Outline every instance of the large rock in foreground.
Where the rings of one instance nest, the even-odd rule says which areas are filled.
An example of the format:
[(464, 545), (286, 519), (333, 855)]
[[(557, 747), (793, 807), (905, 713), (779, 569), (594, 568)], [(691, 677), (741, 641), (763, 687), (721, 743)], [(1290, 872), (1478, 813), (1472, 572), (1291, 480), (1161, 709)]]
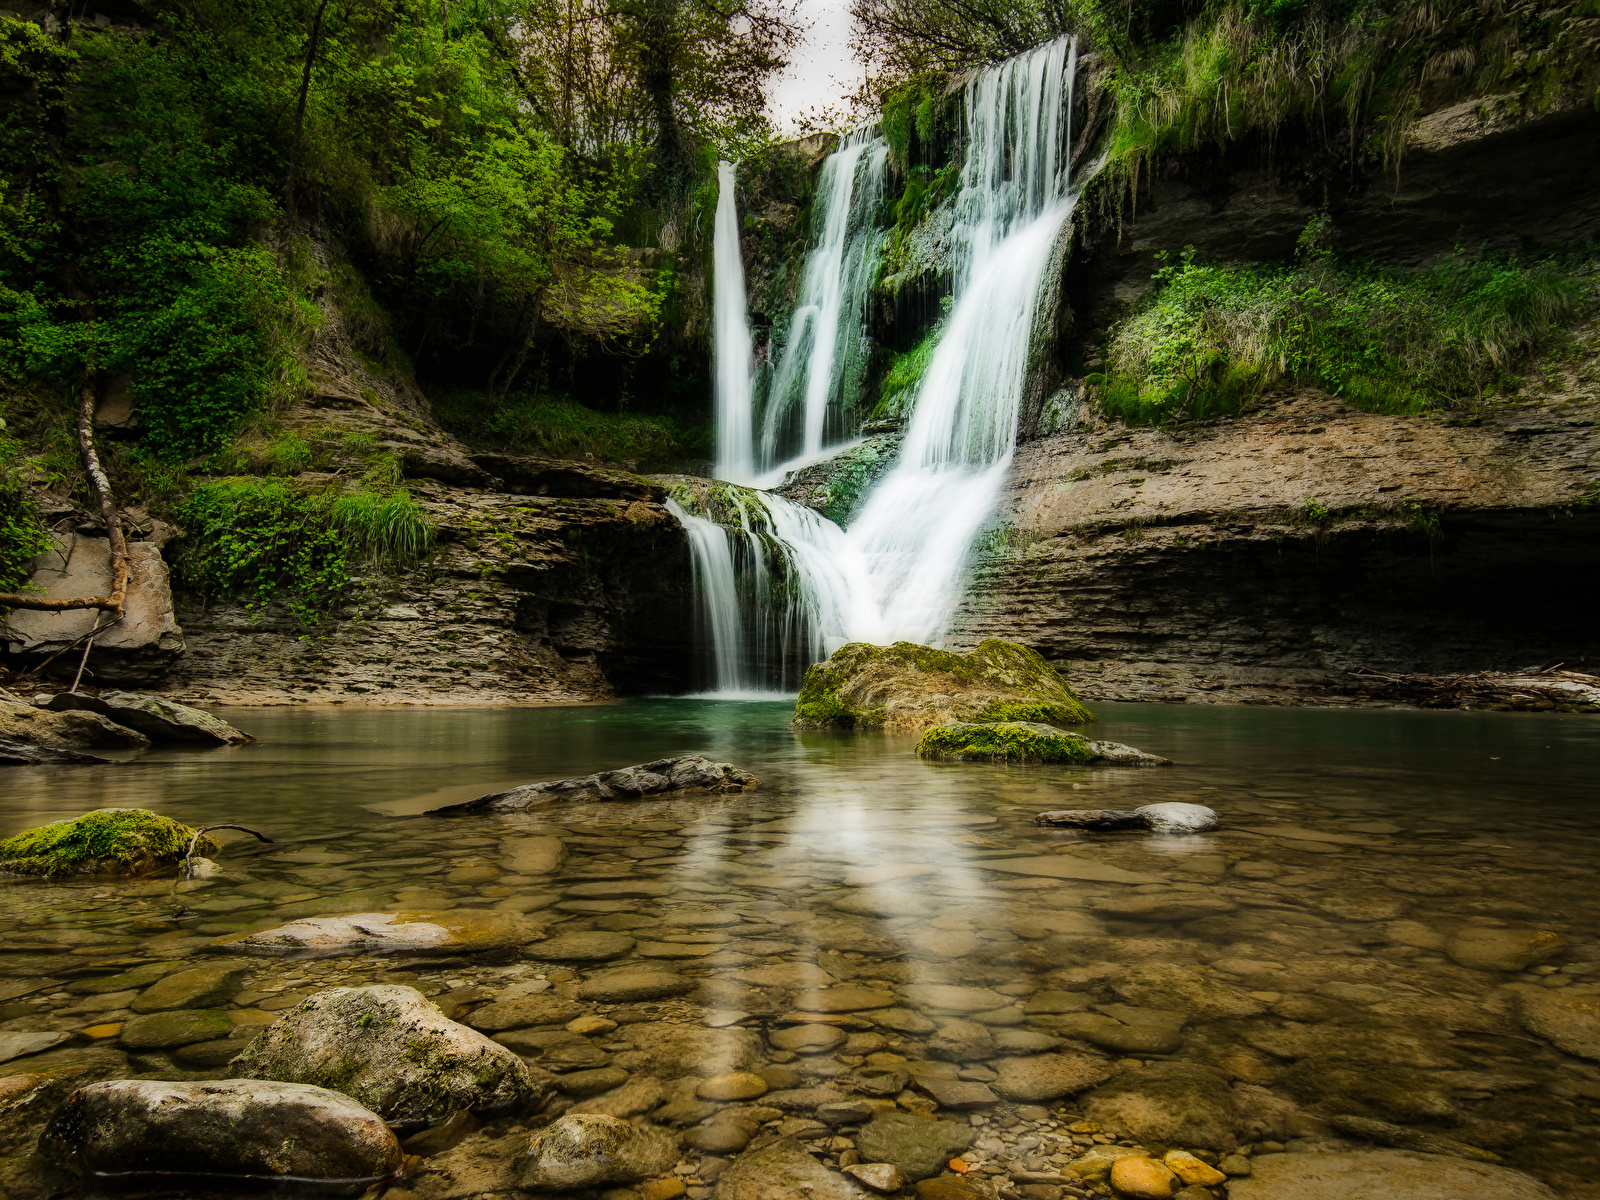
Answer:
[(264, 956), (318, 957), (367, 953), (378, 954), (402, 953), (445, 954), (498, 951), (517, 947), (543, 937), (543, 925), (524, 915), (486, 909), (459, 909), (441, 911), (423, 910), (394, 913), (366, 913), (295, 920), (278, 927), (235, 936), (214, 944), (217, 951)]
[(1228, 1181), (1228, 1200), (1468, 1200), (1556, 1200), (1556, 1193), (1536, 1179), (1514, 1170), (1490, 1164), (1400, 1150), (1335, 1153), (1288, 1153), (1251, 1158), (1252, 1175)]
[(314, 994), (263, 1031), (231, 1065), (229, 1074), (236, 1079), (271, 1080), (334, 1088), (368, 1106), (393, 1125), (408, 1127), (435, 1123), (463, 1109), (485, 1116), (520, 1111), (536, 1105), (548, 1091), (548, 1080), (539, 1078), (516, 1054), (474, 1030), (449, 1020), (417, 990), (405, 986), (380, 985), (360, 988), (336, 988)]
[(86, 712), (98, 714), (119, 725), (135, 731), (154, 741), (196, 742), (206, 744), (245, 744), (255, 739), (204, 711), (153, 695), (113, 690), (94, 696), (79, 692), (63, 692), (50, 697), (38, 706), (53, 712)]
[(39, 1140), (39, 1151), (53, 1163), (79, 1174), (145, 1172), (291, 1177), (303, 1180), (375, 1180), (393, 1175), (403, 1159), (397, 1140), (381, 1118), (347, 1096), (322, 1088), (289, 1083), (228, 1081), (174, 1082), (151, 1080), (116, 1080), (92, 1084), (73, 1093), (53, 1116)]
[[(129, 573), (122, 618), (96, 635), (88, 663), (97, 683), (147, 684), (162, 678), (185, 650), (182, 631), (176, 623), (167, 569), (159, 548), (151, 542), (133, 541), (127, 544)], [(35, 562), (31, 583), (43, 589), (42, 597), (52, 599), (109, 595), (113, 583), (109, 540), (66, 532), (52, 534), (52, 549)], [(18, 609), (6, 618), (10, 654), (33, 662), (59, 655), (45, 671), (70, 678), (76, 670), (79, 655), (63, 653), (105, 621), (101, 612), (90, 609), (51, 611)]]
[[(79, 817), (28, 830), (0, 843), (0, 871), (18, 874), (51, 876), (104, 874), (147, 875), (175, 872), (196, 830), (146, 809), (96, 809)], [(217, 843), (202, 834), (195, 848), (198, 855), (217, 851)]]
[(887, 647), (854, 642), (838, 649), (827, 662), (810, 667), (798, 699), (791, 727), (806, 729), (843, 728), (880, 728), (894, 732), (917, 733), (941, 722), (1045, 722), (1077, 725), (1094, 719), (1059, 674), (1037, 653), (1016, 643), (989, 638), (966, 656), (901, 641)]
[(727, 763), (717, 763), (698, 755), (685, 755), (583, 777), (531, 784), (433, 810), (429, 814), (457, 814), (476, 811), (516, 811), (558, 802), (629, 800), (683, 793), (734, 794), (759, 786), (759, 779)]
[(925, 731), (916, 748), (920, 757), (966, 761), (996, 761), (1152, 766), (1171, 765), (1169, 760), (1120, 743), (1086, 738), (1040, 722), (1009, 721), (985, 724), (955, 722), (935, 725)]

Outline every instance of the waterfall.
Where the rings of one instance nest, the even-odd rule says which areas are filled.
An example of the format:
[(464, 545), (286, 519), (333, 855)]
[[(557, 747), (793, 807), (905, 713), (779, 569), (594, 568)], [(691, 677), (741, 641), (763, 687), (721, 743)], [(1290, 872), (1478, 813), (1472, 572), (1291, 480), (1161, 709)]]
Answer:
[(858, 591), (864, 578), (863, 565), (835, 523), (776, 494), (722, 482), (682, 476), (662, 478), (671, 491), (667, 506), (689, 533), (694, 571), (694, 584), (700, 603), (700, 634), (712, 653), (708, 682), (714, 695), (724, 698), (766, 698), (796, 692), (808, 665), (827, 657), (842, 641), (848, 597)]
[(1062, 38), (976, 76), (967, 86), (965, 110), (966, 155), (954, 208), (957, 261), (953, 308), (914, 402), (900, 461), (872, 492), (847, 534), (847, 541), (866, 563), (868, 594), (855, 598), (848, 634), (853, 640), (938, 642), (950, 626), (973, 541), (992, 516), (1015, 448), (1016, 428), (1028, 376), (1039, 304), (1056, 242), (1073, 204), (1069, 186), (1070, 115), (1077, 43)]
[(973, 543), (992, 516), (1015, 450), (1016, 428), (1035, 350), (1049, 331), (1039, 329), (1040, 303), (1073, 200), (1069, 187), (1070, 116), (1077, 43), (1062, 38), (982, 73), (968, 83), (965, 98), (965, 158), (953, 207), (954, 304), (911, 408), (900, 460), (869, 494), (848, 532), (812, 511), (745, 484), (789, 454), (791, 461), (758, 482), (778, 483), (784, 469), (822, 457), (848, 430), (845, 421), (864, 364), (865, 306), (881, 240), (872, 218), (881, 201), (887, 148), (877, 136), (854, 134), (824, 165), (800, 301), (757, 440), (752, 413), (751, 352), (731, 166), (721, 163), (714, 241), (717, 482), (684, 477), (671, 482), (671, 508), (688, 530), (717, 694), (737, 696), (796, 689), (805, 669), (847, 640), (939, 642), (950, 628)]
[(751, 479), (754, 467), (753, 445), (752, 338), (749, 325), (735, 189), (734, 167), (728, 162), (718, 162), (718, 195), (713, 234), (713, 371), (716, 442), (716, 473), (719, 478), (742, 482)]
[(765, 482), (778, 483), (789, 468), (818, 460), (829, 446), (850, 435), (848, 415), (864, 376), (870, 349), (866, 324), (866, 304), (883, 236), (874, 223), (883, 195), (888, 157), (888, 143), (871, 128), (850, 134), (821, 167), (814, 209), (812, 237), (804, 268), (799, 298), (763, 416), (757, 460)]

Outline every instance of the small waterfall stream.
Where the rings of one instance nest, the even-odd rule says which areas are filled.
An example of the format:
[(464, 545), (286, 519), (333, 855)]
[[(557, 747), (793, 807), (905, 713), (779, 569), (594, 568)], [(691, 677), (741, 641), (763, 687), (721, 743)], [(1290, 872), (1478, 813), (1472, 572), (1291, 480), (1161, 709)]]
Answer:
[(1077, 43), (1061, 38), (973, 77), (965, 92), (965, 153), (951, 239), (956, 260), (953, 309), (916, 396), (899, 461), (871, 492), (848, 531), (776, 494), (741, 485), (775, 486), (787, 470), (823, 458), (851, 433), (842, 417), (854, 401), (866, 352), (865, 308), (882, 240), (872, 216), (881, 203), (887, 146), (871, 132), (852, 135), (830, 158), (819, 181), (816, 230), (789, 339), (757, 434), (751, 348), (731, 165), (721, 164), (714, 236), (716, 472), (720, 483), (685, 478), (673, 484), (671, 508), (689, 532), (716, 694), (736, 696), (796, 690), (806, 667), (848, 640), (940, 642), (954, 616), (973, 543), (991, 519), (1015, 449), (1017, 424), (1039, 335), (1040, 303), (1073, 202), (1068, 158)]
[(853, 132), (822, 166), (814, 209), (820, 221), (806, 260), (799, 299), (762, 417), (758, 463), (767, 487), (780, 483), (788, 470), (814, 462), (851, 434), (848, 417), (865, 374), (870, 346), (866, 325), (866, 301), (874, 280), (883, 234), (874, 223), (882, 200), (888, 160), (888, 143), (872, 129)]

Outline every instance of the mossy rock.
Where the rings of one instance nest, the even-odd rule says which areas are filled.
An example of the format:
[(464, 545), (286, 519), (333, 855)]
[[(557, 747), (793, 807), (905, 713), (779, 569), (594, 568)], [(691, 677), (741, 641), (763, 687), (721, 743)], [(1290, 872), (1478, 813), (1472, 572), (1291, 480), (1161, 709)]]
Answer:
[[(24, 831), (0, 843), (0, 871), (24, 875), (58, 876), (88, 874), (149, 875), (175, 871), (196, 831), (189, 826), (148, 810), (110, 808), (94, 810), (81, 816)], [(214, 854), (219, 844), (203, 835), (195, 848), (198, 855)]]
[(1056, 725), (1077, 725), (1095, 720), (1060, 675), (1034, 650), (1015, 643), (990, 638), (966, 655), (905, 642), (885, 647), (853, 642), (839, 649), (827, 662), (810, 667), (799, 697), (791, 727), (803, 729), (875, 728), (917, 734), (933, 725), (949, 722), (1038, 722)]
[(995, 723), (950, 723), (933, 726), (924, 733), (917, 746), (917, 755), (927, 758), (967, 761), (1004, 761), (1050, 763), (1088, 763), (1095, 757), (1088, 739), (1037, 722), (1008, 721)]
[(1038, 722), (1011, 721), (990, 723), (951, 722), (930, 727), (918, 742), (917, 753), (923, 758), (966, 761), (1042, 763), (1088, 763), (1137, 766), (1171, 765), (1169, 760), (1117, 742), (1092, 739)]

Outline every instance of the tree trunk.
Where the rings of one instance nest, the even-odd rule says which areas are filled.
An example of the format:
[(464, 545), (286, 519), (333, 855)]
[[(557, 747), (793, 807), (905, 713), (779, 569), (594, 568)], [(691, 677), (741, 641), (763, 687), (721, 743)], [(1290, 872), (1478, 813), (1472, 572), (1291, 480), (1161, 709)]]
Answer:
[(292, 225), (296, 218), (295, 192), (305, 113), (307, 105), (311, 78), (328, 0), (320, 0), (314, 19), (313, 29), (309, 40), (297, 103), (295, 128), (290, 150), (288, 167), (284, 188), (285, 212), (288, 223)]
[(98, 457), (94, 439), (96, 396), (90, 373), (86, 370), (80, 396), (78, 423), (78, 436), (86, 477), (99, 502), (101, 515), (106, 523), (113, 569), (112, 591), (108, 596), (65, 599), (48, 599), (22, 594), (0, 593), (0, 608), (58, 611), (77, 610), (94, 608), (120, 615), (124, 604), (129, 568), (126, 546), (114, 493)]

